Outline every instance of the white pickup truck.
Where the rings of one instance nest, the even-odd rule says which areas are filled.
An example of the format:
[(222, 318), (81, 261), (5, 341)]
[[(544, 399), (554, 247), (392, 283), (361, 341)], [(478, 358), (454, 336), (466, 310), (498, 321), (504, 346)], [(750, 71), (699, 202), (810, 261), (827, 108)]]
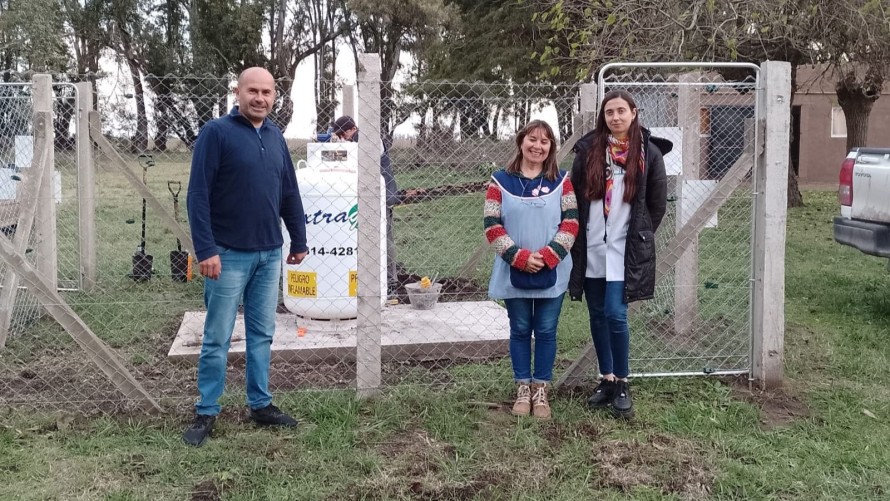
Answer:
[(840, 171), (838, 196), (841, 209), (841, 215), (834, 218), (834, 237), (837, 242), (854, 247), (867, 254), (883, 257), (890, 257), (890, 148), (859, 148), (851, 151), (843, 163)]

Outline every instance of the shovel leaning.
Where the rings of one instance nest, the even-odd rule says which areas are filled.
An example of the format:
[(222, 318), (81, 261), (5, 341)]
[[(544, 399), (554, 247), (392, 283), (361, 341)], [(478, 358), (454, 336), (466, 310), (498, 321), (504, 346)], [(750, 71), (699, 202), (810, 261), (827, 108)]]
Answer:
[[(144, 282), (150, 280), (153, 272), (153, 256), (146, 253), (146, 201), (143, 197), (142, 205), (141, 243), (132, 257), (132, 272), (130, 276), (135, 282)], [(147, 186), (147, 172), (149, 167), (153, 167), (155, 163), (151, 155), (145, 154), (140, 154), (138, 158), (143, 170), (143, 184)]]

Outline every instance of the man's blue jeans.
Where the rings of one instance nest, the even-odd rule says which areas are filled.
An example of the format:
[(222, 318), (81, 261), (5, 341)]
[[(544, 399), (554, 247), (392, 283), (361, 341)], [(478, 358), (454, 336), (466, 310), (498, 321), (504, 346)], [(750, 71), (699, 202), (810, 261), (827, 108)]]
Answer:
[(624, 281), (607, 281), (603, 278), (586, 278), (584, 282), (584, 293), (586, 297), (590, 320), (590, 328), (601, 374), (613, 374), (619, 378), (626, 378), (629, 374), (629, 340), (630, 336), (627, 318), (627, 304), (623, 302), (624, 288)]
[[(564, 294), (551, 298), (513, 298), (504, 300), (508, 314), (510, 326), (510, 338), (509, 347), (515, 382), (536, 383), (549, 382), (552, 378), (553, 367), (557, 349), (557, 326)], [(531, 370), (531, 344), (532, 334), (535, 340), (534, 361), (534, 375)]]
[(218, 401), (224, 390), (228, 352), (238, 308), (243, 299), (246, 334), (246, 384), (247, 404), (252, 409), (264, 408), (271, 403), (272, 397), (268, 389), (268, 385), (272, 338), (275, 330), (275, 316), (278, 299), (279, 280), (281, 275), (281, 248), (265, 251), (243, 251), (218, 247), (221, 264), (221, 272), (218, 280), (205, 279), (204, 299), (207, 312), (202, 347), (198, 367), (198, 387), (200, 398), (196, 405), (196, 414), (216, 415), (221, 411)]

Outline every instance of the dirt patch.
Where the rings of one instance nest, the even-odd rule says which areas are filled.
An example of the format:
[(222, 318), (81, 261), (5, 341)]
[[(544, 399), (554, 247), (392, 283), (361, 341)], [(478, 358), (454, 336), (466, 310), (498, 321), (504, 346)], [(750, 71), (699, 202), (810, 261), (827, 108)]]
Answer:
[(455, 378), (448, 372), (451, 368), (468, 363), (478, 363), (478, 360), (454, 358), (449, 359), (410, 360), (386, 362), (382, 366), (384, 384), (388, 385), (409, 384), (420, 384), (440, 387), (441, 388), (453, 385)]
[(442, 483), (434, 482), (430, 483), (416, 482), (412, 483), (410, 491), (416, 499), (427, 501), (463, 500), (484, 499), (491, 497), (490, 489), (505, 481), (504, 477), (494, 472), (482, 472), (469, 482), (463, 483)]
[(463, 195), (486, 191), (488, 187), (489, 183), (486, 181), (456, 185), (452, 184), (439, 186), (431, 188), (412, 188), (399, 191), (400, 205), (419, 203), (430, 201), (440, 198), (451, 196)]
[(578, 400), (586, 402), (596, 384), (595, 380), (589, 384), (578, 381), (570, 384), (568, 383), (558, 386), (554, 393), (556, 397), (568, 400)]
[(121, 461), (121, 469), (128, 472), (135, 478), (139, 480), (143, 480), (149, 477), (152, 477), (161, 473), (160, 469), (153, 465), (141, 454), (131, 454)]
[(440, 465), (443, 460), (452, 459), (456, 456), (456, 450), (453, 445), (434, 439), (423, 429), (411, 428), (395, 433), (386, 440), (374, 444), (375, 451), (387, 460), (383, 468), (387, 473), (352, 486), (334, 496), (338, 499), (381, 499), (408, 498), (423, 500), (449, 500), (484, 499), (493, 487), (510, 480), (509, 476), (502, 473), (484, 470), (466, 482), (456, 482), (443, 479)]
[[(282, 363), (274, 362), (270, 371), (269, 386), (276, 391), (287, 391), (301, 389), (315, 389), (319, 388), (332, 389), (343, 389), (353, 385), (355, 378), (355, 364), (347, 362), (309, 364), (301, 363)], [(244, 361), (238, 361), (238, 384), (243, 387), (245, 375)]]
[(697, 449), (693, 443), (661, 435), (652, 435), (644, 441), (609, 441), (595, 445), (593, 461), (598, 470), (597, 487), (615, 488), (627, 493), (637, 486), (646, 486), (660, 489), (665, 495), (675, 495), (683, 499), (708, 499), (715, 473), (705, 452)]
[(327, 499), (332, 500), (371, 500), (388, 501), (394, 499), (413, 499), (427, 501), (479, 500), (495, 498), (494, 488), (501, 484), (508, 484), (513, 481), (511, 476), (495, 472), (483, 471), (466, 482), (444, 482), (435, 477), (414, 480), (400, 478), (376, 479), (363, 484), (351, 485), (336, 492)]
[(764, 391), (755, 389), (749, 390), (747, 379), (739, 378), (731, 381), (731, 393), (734, 398), (744, 401), (756, 406), (760, 409), (760, 424), (765, 431), (788, 426), (797, 420), (810, 417), (810, 410), (807, 404), (791, 393), (790, 389), (783, 389)]
[(575, 439), (582, 439), (587, 442), (596, 442), (600, 436), (602, 430), (590, 423), (579, 423), (576, 425), (568, 425), (552, 421), (550, 421), (542, 426), (541, 433), (551, 447), (555, 449), (560, 447), (564, 441)]
[(191, 501), (218, 501), (222, 500), (220, 490), (212, 480), (205, 480), (195, 485), (191, 494)]
[[(77, 414), (90, 415), (98, 411), (119, 411), (122, 404), (120, 394), (108, 378), (91, 364), (83, 362), (82, 358), (72, 357), (61, 348), (52, 352), (48, 351), (28, 362), (27, 367), (18, 367), (11, 365), (0, 372), (0, 406), (21, 407), (48, 410), (63, 408), (67, 412)], [(64, 407), (53, 404), (65, 402)]]
[(378, 453), (388, 459), (409, 458), (413, 460), (422, 459), (433, 459), (437, 456), (453, 456), (454, 449), (452, 445), (438, 441), (428, 435), (427, 431), (420, 429), (408, 429), (395, 434), (385, 441), (378, 442), (375, 447)]

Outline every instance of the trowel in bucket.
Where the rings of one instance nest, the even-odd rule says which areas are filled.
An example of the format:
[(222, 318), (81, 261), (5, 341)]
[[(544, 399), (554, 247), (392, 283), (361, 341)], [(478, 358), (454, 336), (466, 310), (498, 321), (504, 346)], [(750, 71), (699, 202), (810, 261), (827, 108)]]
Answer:
[[(176, 238), (177, 250), (170, 251), (171, 278), (175, 281), (182, 282), (192, 281), (192, 257), (187, 251), (183, 251), (180, 240)], [(173, 198), (174, 212), (174, 218), (178, 223), (179, 219), (178, 215), (179, 209), (178, 198), (181, 191), (181, 181), (168, 181), (167, 186)]]

